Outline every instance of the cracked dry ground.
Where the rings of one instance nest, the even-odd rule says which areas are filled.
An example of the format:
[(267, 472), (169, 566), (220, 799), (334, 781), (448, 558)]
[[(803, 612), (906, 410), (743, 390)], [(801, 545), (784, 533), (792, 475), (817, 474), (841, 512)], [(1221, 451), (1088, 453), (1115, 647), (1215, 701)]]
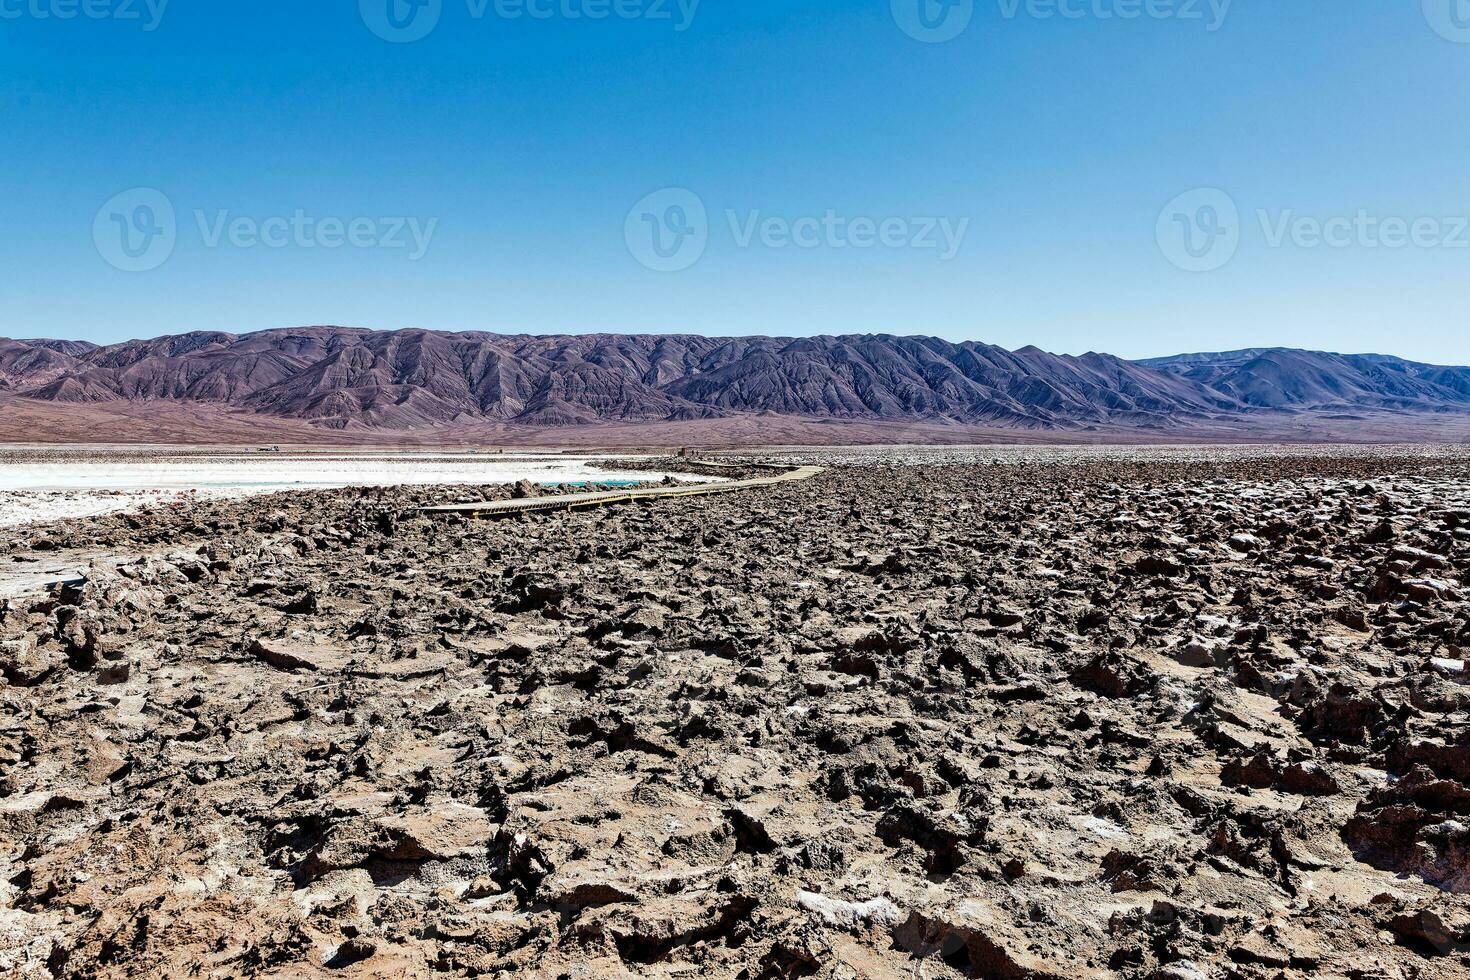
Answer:
[(628, 509), (465, 525), (415, 515), (431, 492), (300, 494), (57, 526), (13, 542), (10, 555), (96, 543), (122, 558), (61, 595), (9, 599), (0, 628), (0, 974), (23, 977), (609, 977), (1354, 978), (1470, 978), (1470, 694), (1462, 658), (1470, 642), (1470, 463), (1384, 456), (1138, 464), (840, 467), (809, 483)]

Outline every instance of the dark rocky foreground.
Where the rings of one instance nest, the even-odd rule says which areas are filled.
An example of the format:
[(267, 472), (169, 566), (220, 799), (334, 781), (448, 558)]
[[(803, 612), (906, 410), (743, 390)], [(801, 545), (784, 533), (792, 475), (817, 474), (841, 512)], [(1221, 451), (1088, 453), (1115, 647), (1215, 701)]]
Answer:
[(933, 466), (841, 465), (811, 483), (621, 510), (464, 525), (413, 514), (435, 491), (309, 493), (71, 524), (17, 535), (6, 560), (88, 549), (104, 557), (81, 588), (5, 601), (0, 634), (0, 975), (26, 977), (893, 977), (1422, 980), (1470, 976), (1470, 592), (1470, 456), (1383, 451), (1326, 457), (1234, 453), (1218, 464), (1147, 457)]

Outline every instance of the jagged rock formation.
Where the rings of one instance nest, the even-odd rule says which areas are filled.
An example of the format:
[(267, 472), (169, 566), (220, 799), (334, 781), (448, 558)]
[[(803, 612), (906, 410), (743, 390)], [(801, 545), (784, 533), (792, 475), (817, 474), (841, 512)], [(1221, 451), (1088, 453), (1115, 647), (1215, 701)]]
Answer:
[(931, 422), (1063, 430), (1102, 426), (1154, 429), (1268, 413), (1374, 410), (1470, 413), (1470, 368), (1441, 368), (1372, 355), (1348, 356), (1281, 350), (1198, 355), (1135, 363), (1104, 354), (1054, 355), (1030, 346), (1014, 352), (985, 344), (882, 335), (800, 338), (603, 335), (540, 337), (406, 330), (387, 333), (330, 326), (248, 333), (198, 332), (100, 347), (77, 342), (0, 340), (0, 393), (72, 405), (147, 400), (213, 403), (269, 417), (304, 420), (325, 428), (411, 429), (484, 420), (540, 426), (693, 420), (765, 413), (806, 418), (878, 422)]
[(5, 565), (75, 564), (86, 574), (55, 590), (0, 596), (0, 975), (9, 979), (522, 977), (543, 980), (1468, 980), (1470, 963), (1470, 451), (1385, 451), (807, 451), (828, 473), (761, 491), (465, 526), (417, 511), (466, 488), (349, 489), (208, 502), (0, 533)]

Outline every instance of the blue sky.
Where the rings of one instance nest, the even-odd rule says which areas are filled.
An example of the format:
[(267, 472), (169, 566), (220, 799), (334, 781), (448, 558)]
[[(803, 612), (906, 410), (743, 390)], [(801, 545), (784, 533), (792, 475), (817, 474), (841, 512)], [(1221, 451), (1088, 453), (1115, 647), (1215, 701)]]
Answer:
[[(901, 333), (1134, 356), (1276, 344), (1470, 363), (1465, 297), (1470, 286), (1470, 101), (1470, 2), (1456, 21), (1449, 0), (1097, 0), (838, 0), (441, 0), (422, 10), (391, 0), (415, 41), (389, 43), (388, 1), (0, 0), (0, 336), (62, 336), (103, 342), (196, 329), (248, 330), (316, 323), (514, 332)], [(687, 248), (661, 259), (649, 246), (653, 232)]]

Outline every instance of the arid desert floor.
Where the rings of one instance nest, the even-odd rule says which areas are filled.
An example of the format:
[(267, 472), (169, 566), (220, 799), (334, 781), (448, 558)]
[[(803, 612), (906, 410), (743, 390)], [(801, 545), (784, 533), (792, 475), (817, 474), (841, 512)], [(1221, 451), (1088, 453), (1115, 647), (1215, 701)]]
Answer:
[[(0, 976), (78, 977), (962, 978), (1009, 980), (1430, 980), (1470, 976), (1470, 451), (1462, 447), (770, 450), (734, 457), (828, 466), (813, 480), (739, 493), (479, 522), (418, 513), (420, 505), (556, 491), (504, 485), (302, 489), (225, 499), (189, 494), (160, 506), (0, 529)], [(676, 459), (592, 466), (588, 480), (664, 477)]]
[(88, 447), (21, 446), (0, 444), (0, 529), (142, 508), (176, 508), (202, 500), (230, 499), (289, 491), (350, 487), (433, 486), (481, 486), (526, 481), (545, 486), (597, 482), (622, 483), (666, 476), (620, 470), (612, 463), (598, 467), (594, 456), (547, 451), (375, 450), (262, 446), (238, 448), (108, 446)]

